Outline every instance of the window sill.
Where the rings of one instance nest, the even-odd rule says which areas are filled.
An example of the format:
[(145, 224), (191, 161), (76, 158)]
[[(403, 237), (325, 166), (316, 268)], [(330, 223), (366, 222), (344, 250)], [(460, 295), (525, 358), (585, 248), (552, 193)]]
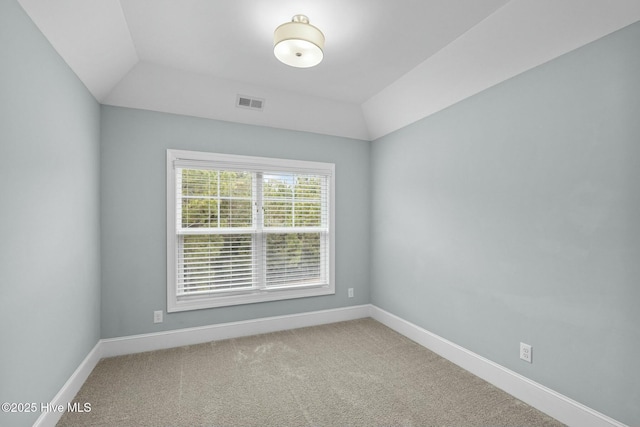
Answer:
[(173, 295), (168, 295), (168, 304), (167, 313), (230, 306), (255, 303), (308, 297), (335, 294), (335, 289), (333, 285), (321, 285), (316, 286), (262, 290), (257, 290), (231, 294), (218, 295), (207, 297), (200, 296), (194, 297), (183, 297), (177, 298)]

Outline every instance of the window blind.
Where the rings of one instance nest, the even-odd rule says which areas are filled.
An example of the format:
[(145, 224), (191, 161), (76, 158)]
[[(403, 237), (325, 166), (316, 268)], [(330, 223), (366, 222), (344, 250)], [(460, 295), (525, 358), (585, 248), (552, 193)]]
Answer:
[(263, 250), (266, 255), (266, 287), (313, 285), (326, 283), (327, 277), (326, 265), (327, 247), (326, 237), (328, 232), (327, 203), (327, 176), (284, 173), (268, 173), (263, 175), (262, 186), (263, 186), (264, 226), (266, 237), (263, 242)]
[(243, 170), (234, 164), (232, 169), (212, 168), (211, 164), (195, 161), (178, 161), (174, 163), (175, 183), (176, 289), (177, 299), (222, 294), (263, 291), (327, 285), (330, 279), (330, 255), (329, 174), (291, 172), (290, 169), (261, 171), (254, 167)]

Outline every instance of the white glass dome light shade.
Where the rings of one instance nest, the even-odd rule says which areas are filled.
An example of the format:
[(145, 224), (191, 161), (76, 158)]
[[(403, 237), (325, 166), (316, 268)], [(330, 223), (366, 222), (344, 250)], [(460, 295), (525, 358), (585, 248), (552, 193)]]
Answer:
[(274, 55), (282, 62), (293, 67), (304, 68), (312, 67), (322, 62), (325, 38), (322, 32), (314, 26), (309, 24), (308, 18), (303, 15), (295, 15), (290, 22), (280, 25), (274, 32)]

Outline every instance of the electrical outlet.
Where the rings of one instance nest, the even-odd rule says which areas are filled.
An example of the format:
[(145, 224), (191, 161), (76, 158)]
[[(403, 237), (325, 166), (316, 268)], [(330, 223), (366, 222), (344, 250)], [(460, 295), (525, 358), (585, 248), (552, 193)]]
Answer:
[(520, 359), (521, 359), (529, 363), (532, 363), (532, 346), (521, 342), (520, 345)]
[(349, 298), (353, 298), (354, 296), (354, 289), (352, 288), (348, 288), (348, 296)]
[(157, 310), (159, 311), (154, 311), (154, 323), (162, 323), (163, 321), (163, 311), (161, 310)]

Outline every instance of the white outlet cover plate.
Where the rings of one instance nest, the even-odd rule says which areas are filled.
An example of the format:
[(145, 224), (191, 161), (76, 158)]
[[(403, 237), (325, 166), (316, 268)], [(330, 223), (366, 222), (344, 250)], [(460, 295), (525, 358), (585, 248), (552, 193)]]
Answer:
[(525, 361), (529, 363), (532, 363), (532, 346), (521, 342), (520, 345), (520, 358)]
[(163, 321), (163, 313), (160, 309), (160, 311), (154, 311), (154, 323), (162, 323)]

